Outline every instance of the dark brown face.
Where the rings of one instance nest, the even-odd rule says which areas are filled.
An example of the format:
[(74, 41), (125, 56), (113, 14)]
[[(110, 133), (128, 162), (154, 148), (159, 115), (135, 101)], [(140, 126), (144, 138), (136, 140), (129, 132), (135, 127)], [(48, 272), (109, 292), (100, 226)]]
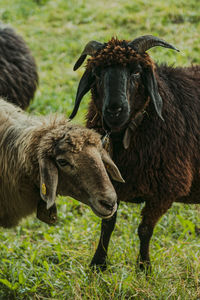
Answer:
[[(80, 56), (73, 67), (76, 71), (82, 64), (88, 55), (93, 57), (87, 62), (87, 67), (79, 83), (76, 95), (75, 104), (69, 119), (74, 119), (82, 99), (87, 92), (92, 89), (93, 99), (98, 110), (103, 115), (104, 129), (115, 131), (122, 129), (124, 125), (129, 121), (131, 111), (131, 117), (134, 116), (134, 109), (137, 113), (137, 106), (140, 106), (141, 99), (145, 101), (148, 95), (154, 105), (158, 115), (163, 121), (162, 112), (162, 99), (160, 95), (155, 74), (155, 68), (154, 64), (146, 52), (149, 49), (156, 46), (160, 46), (178, 51), (180, 51), (170, 44), (159, 38), (151, 35), (145, 35), (132, 40), (131, 42), (114, 38), (103, 44), (94, 40), (87, 43)], [(132, 110), (133, 102), (133, 98), (136, 104)], [(137, 89), (140, 93), (143, 88), (140, 98)]]
[(137, 94), (138, 82), (140, 79), (140, 66), (125, 66), (127, 67), (119, 66), (111, 66), (104, 69), (100, 72), (94, 73), (96, 77), (96, 90), (98, 95), (98, 103), (100, 98), (102, 101), (101, 105), (102, 109), (102, 114), (105, 127), (113, 131), (119, 130), (129, 121), (131, 112), (133, 107), (133, 97)]
[(162, 110), (163, 102), (159, 93), (156, 75), (153, 66), (147, 63), (144, 65), (138, 61), (128, 64), (128, 62), (125, 66), (116, 64), (109, 66), (101, 66), (101, 65), (86, 69), (79, 83), (74, 108), (70, 116), (70, 119), (74, 118), (77, 112), (83, 96), (91, 89), (92, 93), (92, 98), (99, 113), (102, 114), (103, 128), (107, 131), (119, 131), (124, 129), (126, 124), (140, 111), (148, 104), (149, 100), (153, 103), (156, 112), (161, 119), (164, 120), (162, 116)]

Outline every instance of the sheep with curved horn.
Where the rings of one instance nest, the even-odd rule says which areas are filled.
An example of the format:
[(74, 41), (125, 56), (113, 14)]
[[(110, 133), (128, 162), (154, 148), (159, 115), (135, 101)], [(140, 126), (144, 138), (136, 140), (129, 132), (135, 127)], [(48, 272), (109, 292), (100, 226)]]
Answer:
[[(87, 115), (87, 127), (94, 129), (103, 135), (110, 132), (109, 147), (114, 161), (119, 168), (125, 181), (123, 185), (119, 183), (114, 184), (118, 197), (118, 202), (122, 201), (136, 203), (145, 202), (142, 212), (142, 220), (138, 229), (140, 241), (140, 249), (138, 262), (141, 269), (150, 268), (149, 244), (156, 224), (160, 218), (164, 215), (174, 202), (188, 203), (200, 203), (200, 119), (199, 115), (200, 109), (200, 66), (182, 67), (171, 67), (154, 63), (146, 51), (156, 46), (160, 46), (178, 51), (174, 46), (157, 37), (148, 35), (136, 38), (132, 41), (120, 40), (113, 38), (100, 48), (92, 52), (92, 57), (87, 60), (86, 69), (79, 84), (73, 114), (74, 118), (84, 94), (91, 90), (92, 97)], [(115, 226), (117, 212), (110, 220), (103, 220), (99, 244), (91, 263), (92, 266), (97, 266), (103, 270), (106, 266), (107, 251), (110, 238)]]

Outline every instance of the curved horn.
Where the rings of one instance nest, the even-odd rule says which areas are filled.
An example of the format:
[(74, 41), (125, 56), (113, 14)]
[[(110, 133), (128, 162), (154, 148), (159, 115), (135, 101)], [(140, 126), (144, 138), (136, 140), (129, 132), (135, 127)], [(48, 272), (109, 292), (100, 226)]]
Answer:
[(85, 47), (79, 58), (76, 62), (73, 69), (75, 71), (81, 66), (85, 59), (87, 55), (92, 55), (90, 56), (94, 55), (94, 53), (98, 50), (102, 48), (103, 44), (94, 40), (93, 40), (89, 42), (88, 42)]
[(94, 79), (91, 72), (87, 70), (86, 70), (83, 75), (79, 83), (79, 84), (76, 95), (75, 104), (72, 112), (70, 116), (69, 115), (69, 119), (73, 119), (77, 113), (80, 103), (83, 97), (90, 89)]
[(135, 50), (135, 51), (139, 53), (143, 53), (153, 47), (158, 46), (159, 46), (172, 49), (175, 50), (179, 52), (179, 50), (172, 45), (157, 37), (150, 35), (145, 35), (140, 37), (139, 37), (128, 43), (128, 47), (129, 46)]

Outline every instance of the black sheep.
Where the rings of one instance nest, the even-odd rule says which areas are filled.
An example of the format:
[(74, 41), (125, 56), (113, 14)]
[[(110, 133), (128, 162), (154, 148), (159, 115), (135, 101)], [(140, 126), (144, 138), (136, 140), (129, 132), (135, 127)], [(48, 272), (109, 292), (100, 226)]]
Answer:
[(17, 105), (24, 109), (28, 106), (30, 102), (33, 97), (37, 87), (38, 81), (38, 77), (36, 65), (35, 61), (22, 37), (15, 33), (13, 29), (6, 26), (0, 24), (0, 96)]
[[(109, 42), (104, 44), (94, 41), (88, 43), (74, 67), (75, 70), (80, 66), (88, 54), (93, 57), (88, 60), (86, 68), (78, 88), (75, 105), (71, 118), (75, 116), (83, 96), (91, 89), (92, 96), (87, 117), (87, 127), (93, 128), (102, 134), (110, 135), (109, 146), (113, 159), (119, 168), (126, 184), (115, 183), (118, 198), (118, 202), (123, 201), (136, 203), (146, 202), (142, 212), (142, 220), (138, 229), (140, 241), (140, 254), (138, 258), (138, 262), (141, 269), (150, 268), (149, 245), (153, 230), (160, 217), (167, 212), (173, 202), (192, 203), (200, 203), (200, 66), (195, 66), (184, 68), (175, 68), (164, 65), (159, 66), (154, 63), (145, 51), (155, 46), (161, 46), (177, 50), (175, 47), (158, 38), (151, 36), (143, 36), (129, 42), (112, 38)], [(111, 219), (102, 221), (101, 236), (97, 250), (90, 264), (105, 269), (108, 246), (111, 234), (115, 226), (116, 218), (116, 213)]]

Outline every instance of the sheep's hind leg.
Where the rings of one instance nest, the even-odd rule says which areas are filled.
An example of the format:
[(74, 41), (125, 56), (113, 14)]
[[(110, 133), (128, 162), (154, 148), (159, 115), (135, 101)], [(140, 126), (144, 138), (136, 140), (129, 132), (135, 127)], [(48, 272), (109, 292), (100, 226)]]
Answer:
[(117, 214), (117, 210), (114, 215), (109, 219), (103, 219), (101, 225), (101, 234), (98, 246), (90, 265), (91, 268), (94, 269), (96, 268), (102, 271), (106, 270), (107, 266), (106, 262), (108, 245), (109, 245), (110, 238), (115, 226)]
[(150, 262), (149, 249), (150, 240), (152, 236), (154, 228), (156, 224), (163, 214), (169, 209), (172, 204), (172, 201), (166, 201), (165, 203), (158, 201), (151, 202), (147, 202), (141, 213), (142, 216), (142, 220), (138, 228), (138, 233), (140, 241), (140, 251), (139, 256), (137, 260), (137, 265), (139, 266), (140, 270), (144, 271), (148, 274), (151, 270), (151, 266)]

